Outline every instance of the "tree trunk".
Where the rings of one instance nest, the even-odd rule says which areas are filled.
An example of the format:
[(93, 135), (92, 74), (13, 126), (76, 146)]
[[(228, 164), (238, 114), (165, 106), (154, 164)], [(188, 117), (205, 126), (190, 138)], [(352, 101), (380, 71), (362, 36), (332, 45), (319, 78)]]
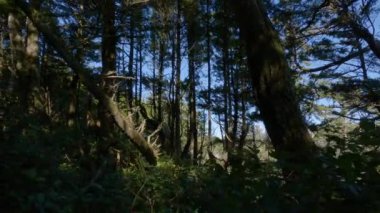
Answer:
[(230, 60), (229, 55), (230, 35), (229, 28), (227, 25), (228, 22), (229, 24), (228, 16), (227, 18), (229, 7), (228, 9), (228, 5), (226, 1), (224, 1), (223, 4), (223, 20), (226, 24), (223, 28), (222, 35), (222, 60), (223, 82), (223, 90), (224, 112), (224, 132), (225, 136), (224, 145), (224, 149), (228, 151), (230, 149), (232, 141), (231, 142), (230, 133), (230, 126), (231, 106), (231, 102), (230, 79)]
[(133, 99), (136, 105), (139, 105), (137, 104), (138, 100), (138, 90), (139, 72), (139, 40), (142, 39), (138, 37), (140, 37), (137, 33), (136, 38), (136, 44), (135, 59), (134, 61), (135, 65), (134, 82), (134, 90)]
[[(68, 123), (67, 123), (69, 127), (72, 127), (77, 124), (76, 120), (77, 116), (78, 96), (77, 97), (78, 90), (77, 92), (80, 83), (79, 80), (79, 76), (75, 73), (74, 72), (73, 77), (73, 78), (70, 85), (70, 97), (68, 113)], [(79, 9), (79, 14), (77, 14), (78, 20), (77, 20), (79, 25), (76, 33), (77, 35), (77, 39), (81, 41), (80, 44), (83, 44), (75, 48), (77, 48), (76, 54), (76, 57), (81, 64), (83, 63), (84, 47), (84, 42), (85, 44), (83, 30), (84, 24), (84, 20), (82, 17), (82, 15), (84, 11), (84, 6), (83, 1), (80, 1), (79, 5), (80, 11)]]
[(168, 123), (170, 127), (173, 131), (170, 132), (170, 144), (168, 144), (168, 150), (167, 148), (168, 154), (174, 155), (173, 154), (175, 153), (174, 148), (175, 150), (175, 142), (176, 132), (175, 128), (176, 128), (175, 122), (176, 116), (176, 110), (175, 112), (176, 106), (175, 107), (176, 101), (175, 97), (176, 91), (176, 87), (175, 89), (176, 83), (176, 40), (175, 38), (176, 34), (175, 32), (171, 34), (174, 37), (170, 38), (171, 42), (171, 54), (170, 52), (171, 58), (171, 75), (169, 85), (169, 100), (170, 110), (169, 108), (170, 113), (168, 117)]
[(174, 117), (174, 121), (175, 127), (173, 133), (174, 131), (174, 140), (172, 141), (175, 155), (179, 155), (179, 154), (181, 147), (181, 58), (181, 7), (180, 0), (177, 0), (177, 9), (176, 30), (176, 63), (175, 68), (176, 66), (175, 85), (175, 92)]
[(248, 125), (247, 124), (247, 116), (246, 111), (247, 113), (246, 104), (246, 96), (244, 91), (243, 90), (241, 99), (242, 113), (242, 122), (241, 133), (239, 138), (239, 142), (238, 146), (239, 150), (242, 150), (245, 144), (246, 139), (249, 129)]
[(24, 46), (24, 39), (22, 36), (21, 31), (22, 31), (20, 23), (20, 15), (13, 11), (8, 14), (8, 24), (11, 52), (11, 85), (15, 86), (11, 90), (15, 90), (19, 96), (20, 106), (25, 113), (28, 108), (28, 92), (27, 87), (24, 86), (28, 84), (27, 77), (27, 72), (25, 72), (26, 67), (25, 66), (25, 56), (26, 54)]
[(234, 69), (232, 73), (231, 74), (231, 84), (233, 95), (232, 93), (233, 103), (233, 108), (234, 112), (233, 114), (232, 129), (231, 133), (232, 145), (235, 147), (237, 144), (238, 143), (237, 138), (238, 124), (239, 116), (239, 100), (238, 96), (240, 84), (237, 75), (237, 73), (239, 70)]
[(106, 0), (106, 1), (102, 8), (103, 27), (102, 38), (102, 51), (101, 49), (102, 55), (102, 74), (104, 79), (103, 82), (103, 86), (108, 96), (113, 97), (115, 93), (115, 83), (113, 78), (109, 78), (107, 77), (116, 75), (116, 44), (117, 40), (115, 26), (115, 0)]
[[(186, 5), (186, 10), (185, 16), (187, 24), (187, 35), (188, 51), (189, 85), (189, 96), (188, 100), (189, 116), (189, 126), (188, 139), (187, 143), (185, 147), (189, 147), (193, 143), (193, 163), (197, 165), (198, 159), (197, 161), (198, 155), (198, 139), (197, 122), (196, 99), (196, 79), (195, 75), (196, 71), (196, 52), (198, 48), (196, 33), (197, 29), (197, 24), (198, 8), (197, 1), (189, 1)], [(188, 154), (189, 150), (184, 149), (183, 153), (185, 157)]]
[(164, 66), (165, 54), (165, 50), (166, 42), (161, 40), (159, 43), (159, 66), (158, 75), (157, 94), (157, 117), (159, 122), (162, 122), (163, 120), (162, 101), (163, 90)]
[[(6, 59), (5, 61), (5, 53), (3, 44), (4, 40), (4, 35), (5, 29), (4, 31), (3, 23), (0, 23), (0, 71), (2, 78), (3, 76), (6, 65), (5, 64)], [(0, 21), (2, 22), (1, 18)]]
[(156, 58), (156, 53), (157, 45), (156, 36), (155, 32), (152, 32), (152, 48), (153, 56), (152, 60), (153, 66), (152, 74), (153, 78), (152, 83), (152, 101), (153, 113), (153, 117), (157, 118), (157, 112), (156, 95), (156, 86), (157, 88), (156, 79), (156, 67), (157, 63)]
[(138, 101), (140, 105), (142, 101), (142, 92), (143, 84), (142, 86), (143, 78), (143, 65), (144, 59), (142, 54), (143, 50), (143, 40), (142, 35), (140, 35), (139, 46), (139, 92)]
[[(115, 79), (111, 77), (116, 75), (116, 44), (117, 40), (115, 26), (115, 0), (106, 0), (105, 4), (101, 8), (102, 19), (103, 23), (102, 30), (102, 36), (101, 53), (102, 59), (102, 86), (106, 94), (113, 100), (116, 90), (115, 85)], [(112, 116), (108, 113), (107, 109), (100, 105), (98, 109), (101, 123), (101, 134), (103, 137), (107, 137), (110, 135), (113, 122), (112, 121)]]
[(237, 16), (241, 31), (243, 41), (245, 42), (248, 56), (248, 65), (257, 102), (258, 107), (263, 118), (264, 123), (272, 143), (278, 154), (285, 154), (287, 160), (299, 163), (309, 158), (313, 152), (314, 145), (302, 116), (295, 94), (289, 68), (286, 60), (284, 51), (279, 37), (272, 24), (267, 16), (266, 11), (261, 0), (243, 0), (245, 1), (232, 2)]
[(207, 23), (206, 27), (207, 27), (206, 31), (207, 35), (207, 76), (208, 82), (207, 86), (208, 90), (207, 95), (207, 110), (208, 130), (208, 143), (211, 143), (212, 131), (212, 125), (211, 110), (212, 106), (211, 99), (211, 83), (212, 79), (211, 72), (211, 36), (210, 31), (211, 19), (210, 4), (210, 0), (207, 0), (206, 12), (207, 14)]
[[(134, 75), (133, 69), (134, 55), (135, 41), (134, 37), (135, 37), (134, 33), (135, 29), (134, 17), (133, 12), (131, 12), (130, 17), (129, 39), (130, 44), (129, 45), (129, 54), (128, 71), (128, 75), (129, 77), (133, 77)], [(126, 96), (128, 106), (131, 107), (132, 107), (133, 99), (133, 81), (132, 79), (127, 81), (127, 98)]]
[[(28, 84), (24, 85), (26, 92), (26, 97), (28, 104), (30, 108), (32, 107), (30, 102), (28, 101), (32, 100), (33, 102), (38, 99), (33, 97), (39, 94), (38, 87), (39, 89), (40, 75), (38, 69), (38, 63), (39, 45), (38, 41), (39, 39), (39, 35), (38, 31), (30, 19), (27, 19), (27, 28), (26, 49), (26, 61), (28, 69), (26, 80)], [(36, 9), (39, 9), (40, 5), (40, 0), (33, 0), (29, 2), (31, 2), (31, 6)]]

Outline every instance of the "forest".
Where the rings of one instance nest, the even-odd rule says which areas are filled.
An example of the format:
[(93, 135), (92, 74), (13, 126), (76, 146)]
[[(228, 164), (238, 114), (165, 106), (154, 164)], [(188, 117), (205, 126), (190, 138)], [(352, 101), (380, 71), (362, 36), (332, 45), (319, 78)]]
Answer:
[(380, 1), (376, 0), (0, 0), (0, 212), (288, 212), (380, 212)]

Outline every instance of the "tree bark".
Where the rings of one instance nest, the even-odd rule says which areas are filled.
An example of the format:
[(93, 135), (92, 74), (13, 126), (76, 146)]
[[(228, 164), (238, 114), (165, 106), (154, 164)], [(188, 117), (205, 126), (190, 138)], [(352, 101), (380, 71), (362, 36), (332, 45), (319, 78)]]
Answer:
[(157, 90), (157, 117), (159, 122), (162, 122), (163, 120), (162, 98), (163, 94), (164, 68), (165, 52), (166, 42), (162, 40), (159, 43), (159, 64)]
[(144, 60), (143, 55), (143, 40), (142, 35), (140, 35), (139, 44), (139, 75), (138, 80), (139, 78), (139, 89), (138, 102), (140, 105), (142, 101), (142, 97), (143, 79), (143, 64)]
[[(113, 98), (116, 92), (115, 79), (108, 77), (116, 75), (116, 46), (117, 40), (115, 26), (115, 0), (106, 0), (104, 4), (101, 8), (102, 22), (102, 42), (101, 47), (102, 69), (102, 87), (108, 97)], [(101, 136), (106, 137), (110, 135), (113, 122), (112, 117), (109, 113), (107, 109), (100, 105), (98, 109), (101, 123)], [(103, 147), (106, 148), (106, 146)]]
[(197, 122), (196, 99), (196, 75), (195, 77), (196, 69), (196, 51), (198, 48), (198, 44), (196, 35), (197, 27), (197, 22), (198, 8), (197, 1), (187, 1), (185, 7), (185, 17), (187, 24), (187, 32), (188, 54), (188, 61), (189, 83), (189, 96), (188, 100), (189, 116), (189, 128), (187, 144), (186, 143), (187, 151), (185, 148), (183, 151), (183, 156), (187, 156), (189, 149), (190, 144), (193, 144), (193, 163), (197, 165), (198, 159), (198, 137)]
[(102, 83), (105, 90), (108, 96), (113, 97), (115, 93), (115, 83), (113, 78), (109, 78), (107, 77), (116, 75), (116, 47), (117, 39), (115, 25), (115, 0), (106, 0), (104, 5), (101, 8), (103, 24), (102, 39), (102, 45), (101, 50), (102, 54), (102, 74), (104, 79)]
[[(78, 99), (77, 92), (78, 94), (78, 89), (80, 84), (79, 80), (79, 76), (75, 73), (74, 72), (72, 80), (70, 84), (70, 97), (68, 113), (68, 121), (67, 123), (69, 127), (73, 127), (73, 126), (77, 125), (77, 121)], [(76, 33), (77, 37), (76, 39), (78, 39), (82, 45), (78, 45), (76, 52), (76, 57), (81, 65), (83, 62), (84, 49), (85, 49), (83, 44), (85, 43), (84, 35), (83, 31), (84, 23), (83, 15), (84, 9), (84, 5), (83, 0), (78, 3), (79, 5), (79, 12), (76, 17), (78, 17), (77, 21), (78, 23), (78, 28)]]
[(28, 84), (25, 63), (26, 54), (25, 49), (24, 39), (21, 33), (20, 16), (17, 12), (13, 11), (8, 14), (8, 22), (9, 36), (11, 51), (11, 84), (14, 88), (11, 90), (15, 90), (19, 96), (20, 106), (26, 113), (28, 107), (28, 91), (26, 86), (24, 85)]
[[(35, 94), (39, 80), (38, 65), (38, 58), (39, 48), (38, 41), (39, 37), (37, 29), (29, 19), (26, 19), (26, 25), (22, 26), (20, 22), (25, 20), (25, 17), (22, 17), (17, 11), (12, 11), (8, 17), (8, 21), (9, 33), (12, 51), (12, 58), (13, 64), (12, 68), (14, 76), (18, 79), (16, 86), (18, 92), (20, 103), (21, 108), (25, 110), (25, 112), (30, 112), (32, 108), (31, 105), (32, 96)], [(34, 8), (38, 8), (40, 4), (39, 0), (31, 0), (30, 6)], [(22, 32), (22, 27), (26, 27), (26, 35), (24, 40)]]
[(279, 36), (273, 27), (268, 17), (265, 9), (261, 0), (241, 0), (237, 2), (231, 2), (234, 6), (235, 11), (240, 28), (243, 41), (246, 45), (248, 60), (248, 65), (255, 94), (257, 100), (257, 104), (261, 114), (270, 139), (277, 153), (282, 157), (293, 162), (298, 163), (309, 158), (313, 152), (314, 148), (314, 144), (310, 136), (299, 107), (286, 58)]
[(176, 66), (175, 85), (175, 94), (174, 115), (174, 124), (175, 124), (173, 145), (174, 153), (178, 156), (181, 148), (181, 58), (181, 7), (180, 0), (177, 0), (177, 8), (176, 29), (176, 63), (175, 68)]
[(208, 130), (208, 134), (207, 132), (208, 138), (208, 143), (212, 144), (211, 143), (212, 131), (212, 125), (211, 110), (212, 106), (211, 99), (211, 83), (212, 79), (211, 72), (211, 40), (210, 27), (211, 23), (210, 0), (207, 0), (206, 12), (207, 14), (207, 23), (206, 27), (207, 39), (207, 77), (208, 81), (207, 86), (208, 90), (207, 95), (207, 112)]
[(195, 47), (196, 43), (194, 36), (194, 26), (190, 27), (189, 26), (188, 38), (188, 42), (189, 48), (193, 48), (188, 50), (189, 52), (189, 63), (188, 61), (189, 69), (189, 82), (190, 86), (189, 91), (189, 101), (188, 105), (189, 109), (189, 137), (188, 139), (190, 144), (193, 144), (193, 158), (194, 164), (197, 164), (198, 150), (198, 140), (197, 121), (196, 98), (196, 91), (195, 87), (196, 83), (195, 74), (196, 70), (195, 63), (195, 50), (194, 45)]
[[(28, 65), (27, 78), (28, 84), (23, 86), (25, 86), (27, 91), (26, 98), (27, 98), (29, 102), (35, 95), (38, 95), (38, 91), (40, 79), (40, 75), (38, 69), (38, 65), (39, 43), (38, 44), (39, 37), (39, 33), (38, 31), (30, 19), (27, 19), (27, 27), (26, 50), (26, 62)], [(38, 0), (33, 0), (29, 2), (31, 2), (31, 6), (37, 9), (40, 7), (40, 1)]]
[[(135, 38), (135, 29), (134, 16), (133, 11), (131, 11), (130, 18), (129, 38), (129, 43), (130, 41), (129, 48), (129, 54), (128, 69), (128, 73), (129, 77), (130, 77), (134, 76), (133, 67), (134, 58)], [(127, 85), (127, 102), (129, 107), (132, 107), (133, 101), (133, 80), (128, 80)]]
[[(6, 66), (5, 63), (5, 58), (3, 42), (4, 40), (4, 35), (5, 29), (4, 31), (3, 26), (0, 26), (0, 73), (3, 74), (3, 70), (4, 72)], [(2, 21), (1, 18), (0, 21)], [(3, 24), (2, 22), (1, 25)]]
[(117, 105), (92, 79), (91, 72), (81, 65), (69, 51), (64, 48), (68, 46), (62, 38), (58, 37), (58, 33), (51, 30), (49, 26), (50, 23), (41, 20), (41, 14), (37, 10), (31, 9), (28, 3), (22, 0), (15, 0), (16, 5), (31, 19), (37, 28), (44, 36), (48, 43), (54, 47), (57, 52), (65, 61), (72, 70), (78, 74), (83, 83), (97, 100), (109, 111), (118, 127), (129, 137), (138, 150), (139, 150), (149, 163), (155, 165), (157, 162), (157, 154), (154, 149), (135, 128), (135, 125), (131, 117), (127, 116), (119, 109)]
[(235, 147), (238, 142), (237, 139), (238, 124), (239, 116), (239, 100), (238, 96), (240, 84), (238, 79), (237, 72), (240, 70), (233, 69), (231, 75), (231, 84), (233, 95), (232, 93), (233, 105), (234, 114), (233, 112), (232, 130), (230, 136), (232, 140), (232, 145)]
[(224, 148), (227, 152), (230, 149), (232, 142), (230, 135), (230, 127), (231, 105), (231, 99), (230, 76), (230, 58), (229, 54), (230, 48), (229, 50), (230, 42), (230, 33), (228, 23), (229, 23), (228, 14), (228, 2), (224, 0), (223, 5), (223, 21), (226, 23), (222, 30), (222, 61), (223, 83), (223, 90), (224, 112), (224, 131), (225, 137), (224, 144)]
[(156, 36), (155, 32), (152, 32), (152, 51), (153, 55), (152, 59), (153, 67), (152, 74), (153, 78), (152, 83), (152, 101), (153, 113), (153, 117), (157, 117), (157, 112), (156, 95), (157, 95), (156, 92), (157, 83), (156, 82), (156, 64), (157, 66), (156, 53), (157, 45)]

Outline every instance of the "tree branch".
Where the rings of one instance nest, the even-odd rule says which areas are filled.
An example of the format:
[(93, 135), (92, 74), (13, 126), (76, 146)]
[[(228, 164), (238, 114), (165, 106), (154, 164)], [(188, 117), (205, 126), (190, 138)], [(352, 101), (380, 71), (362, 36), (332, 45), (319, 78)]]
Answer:
[(310, 73), (322, 71), (330, 68), (336, 66), (340, 65), (354, 58), (358, 57), (362, 54), (367, 52), (371, 49), (369, 47), (365, 47), (367, 48), (364, 48), (360, 51), (352, 53), (344, 57), (334, 61), (328, 64), (324, 65), (320, 67), (312, 68), (309, 69), (305, 68), (301, 68), (301, 74), (305, 74)]
[(360, 38), (364, 40), (369, 46), (369, 47), (376, 56), (376, 57), (380, 59), (380, 40), (376, 39), (374, 35), (367, 29), (361, 25), (351, 18), (351, 19), (349, 22), (350, 25), (355, 35)]

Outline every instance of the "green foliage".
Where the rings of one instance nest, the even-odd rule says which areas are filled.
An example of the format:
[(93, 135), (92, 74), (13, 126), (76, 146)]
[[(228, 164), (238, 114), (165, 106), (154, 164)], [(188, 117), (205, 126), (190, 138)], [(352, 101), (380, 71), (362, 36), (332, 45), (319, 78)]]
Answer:
[(379, 174), (372, 165), (367, 155), (360, 155), (354, 147), (336, 157), (335, 146), (321, 152), (319, 158), (312, 164), (303, 165), (298, 171), (302, 171), (296, 181), (288, 180), (281, 175), (280, 163), (264, 163), (257, 161), (256, 153), (248, 152), (241, 155), (239, 163), (226, 170), (218, 164), (209, 162), (201, 167), (179, 167), (170, 162), (165, 160), (157, 168), (141, 169), (134, 169), (126, 173), (127, 177), (132, 178), (127, 187), (136, 194), (136, 201), (134, 205), (134, 211), (147, 211), (151, 208), (158, 212), (179, 211), (219, 212), (244, 211), (252, 208), (258, 212), (307, 211), (311, 210), (317, 212), (339, 210), (359, 211), (363, 208), (376, 210), (380, 209), (380, 204), (376, 198), (379, 194)]
[[(162, 156), (156, 167), (148, 166), (136, 153), (130, 152), (122, 156), (127, 165), (115, 170), (110, 156), (100, 156), (96, 149), (98, 143), (103, 143), (99, 138), (85, 136), (79, 129), (59, 128), (51, 130), (38, 123), (31, 124), (22, 134), (0, 143), (0, 186), (2, 193), (0, 201), (3, 210), (14, 211), (91, 212), (223, 212), (254, 210), (258, 212), (309, 211), (359, 211), (363, 209), (376, 211), (380, 209), (380, 203), (377, 198), (380, 194), (379, 152), (376, 147), (378, 143), (378, 127), (371, 121), (362, 121), (359, 126), (348, 132), (346, 137), (342, 138), (329, 131), (325, 133), (330, 145), (322, 149), (318, 157), (311, 163), (290, 166), (297, 169), (298, 173), (295, 178), (290, 179), (281, 172), (285, 162), (262, 162), (257, 158), (258, 150), (254, 149), (243, 150), (229, 155), (229, 166), (222, 166), (211, 160), (200, 166), (189, 166), (176, 164), (170, 157)], [(118, 149), (126, 151), (133, 148), (123, 141)], [(117, 140), (124, 140), (116, 135)]]

